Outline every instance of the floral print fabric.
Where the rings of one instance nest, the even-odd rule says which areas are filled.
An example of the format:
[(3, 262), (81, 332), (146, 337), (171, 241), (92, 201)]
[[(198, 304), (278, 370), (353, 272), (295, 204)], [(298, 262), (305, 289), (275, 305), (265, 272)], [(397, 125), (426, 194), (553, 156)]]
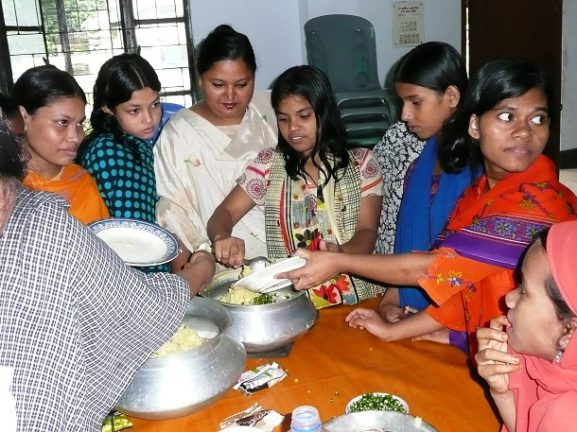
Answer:
[[(426, 311), (436, 320), (451, 330), (466, 331), (471, 335), (477, 327), (487, 325), (489, 320), (506, 312), (502, 296), (515, 287), (513, 271), (522, 253), (539, 230), (554, 223), (577, 218), (577, 197), (567, 188), (558, 182), (554, 164), (544, 156), (540, 156), (525, 172), (511, 174), (489, 189), (485, 175), (465, 192), (455, 207), (445, 233), (440, 238), (440, 248), (436, 258), (419, 282), (438, 306), (431, 306)], [(472, 347), (470, 352), (474, 354), (476, 348)]]
[[(321, 239), (333, 243), (338, 243), (329, 213), (331, 210), (325, 202), (323, 189), (322, 185), (326, 180), (321, 170), (317, 185), (310, 180), (300, 178), (295, 181), (290, 181), (287, 187), (291, 188), (287, 198), (283, 198), (281, 208), (288, 209), (288, 218), (281, 223), (281, 228), (291, 250), (287, 250), (288, 255), (301, 246), (310, 250), (317, 250)], [(255, 161), (248, 166), (243, 175), (239, 178), (238, 183), (257, 205), (265, 205), (265, 198), (268, 186), (274, 150), (266, 150), (261, 152)], [(317, 308), (343, 303), (350, 304), (358, 303), (359, 299), (352, 280), (347, 274), (341, 274), (336, 277), (315, 288), (309, 290), (310, 297)], [(382, 179), (378, 165), (372, 153), (365, 149), (355, 149), (351, 151), (352, 157), (351, 163), (359, 167), (361, 189), (360, 198), (371, 196), (380, 196)], [(331, 181), (325, 188), (334, 187)]]
[(378, 231), (378, 235), (375, 248), (375, 252), (379, 254), (390, 254), (394, 252), (397, 218), (402, 199), (407, 171), (413, 162), (421, 153), (427, 140), (421, 140), (409, 131), (404, 122), (399, 121), (390, 127), (382, 138), (373, 149), (383, 176), (383, 200)]

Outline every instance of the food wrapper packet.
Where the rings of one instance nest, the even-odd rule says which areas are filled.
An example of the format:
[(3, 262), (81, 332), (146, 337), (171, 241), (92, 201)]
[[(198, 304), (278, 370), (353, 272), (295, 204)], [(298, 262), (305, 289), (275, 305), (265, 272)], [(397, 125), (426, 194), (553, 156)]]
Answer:
[(244, 372), (239, 378), (233, 388), (237, 390), (240, 389), (249, 394), (253, 393), (260, 390), (268, 388), (283, 380), (287, 375), (285, 371), (275, 362), (259, 365), (255, 368)]
[(284, 416), (274, 410), (265, 409), (259, 404), (255, 403), (255, 404), (243, 411), (227, 418), (220, 423), (220, 428), (221, 430), (237, 426), (251, 426), (268, 432), (272, 432), (274, 428), (282, 423), (284, 419)]

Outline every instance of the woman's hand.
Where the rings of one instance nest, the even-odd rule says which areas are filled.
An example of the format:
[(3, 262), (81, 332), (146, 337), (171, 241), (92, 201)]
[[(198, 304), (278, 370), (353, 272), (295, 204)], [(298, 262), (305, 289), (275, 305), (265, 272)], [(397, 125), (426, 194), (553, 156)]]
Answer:
[(298, 269), (286, 272), (278, 273), (274, 278), (283, 279), (290, 279), (295, 289), (302, 290), (311, 288), (323, 283), (337, 274), (339, 267), (337, 257), (343, 255), (332, 252), (324, 252), (320, 251), (314, 252), (304, 249), (297, 249), (295, 255), (307, 260), (306, 265)]
[(224, 237), (216, 237), (212, 244), (212, 249), (217, 261), (227, 266), (235, 268), (239, 267), (244, 262), (245, 254), (245, 245), (243, 240), (239, 238), (231, 236)]
[(172, 272), (175, 273), (183, 270), (191, 258), (192, 254), (186, 247), (182, 241), (178, 237), (177, 240), (179, 251), (178, 255), (171, 263)]
[(383, 320), (376, 310), (364, 308), (356, 308), (346, 316), (345, 320), (349, 325), (350, 327), (367, 330), (370, 333), (382, 339), (387, 339), (389, 334), (389, 325), (383, 321)]
[(508, 337), (507, 333), (503, 331), (503, 327), (509, 324), (506, 316), (501, 316), (491, 320), (489, 328), (479, 328), (476, 333), (479, 349), (475, 357), (477, 364), (477, 369), (480, 376), (488, 382), (492, 395), (501, 395), (509, 392), (509, 373), (519, 370), (519, 358), (511, 355), (507, 353), (507, 343)]
[(197, 251), (192, 254), (189, 260), (177, 274), (183, 277), (188, 282), (191, 292), (191, 296), (195, 296), (198, 292), (203, 290), (209, 284), (213, 277), (215, 272), (215, 258), (211, 253), (204, 251)]
[(396, 305), (390, 304), (383, 304), (385, 305), (380, 305), (378, 311), (379, 315), (383, 318), (385, 322), (392, 323), (398, 322), (405, 317), (405, 310)]

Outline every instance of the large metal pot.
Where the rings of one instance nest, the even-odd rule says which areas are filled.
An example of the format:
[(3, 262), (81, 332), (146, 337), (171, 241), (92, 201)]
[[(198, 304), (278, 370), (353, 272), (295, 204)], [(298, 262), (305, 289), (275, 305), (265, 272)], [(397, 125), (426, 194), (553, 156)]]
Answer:
[[(290, 343), (310, 329), (317, 320), (317, 311), (304, 292), (293, 292), (289, 286), (286, 291), (291, 293), (291, 298), (277, 303), (260, 305), (235, 305), (222, 303), (233, 317), (231, 325), (225, 332), (243, 343), (248, 353), (266, 353), (287, 347)], [(238, 280), (238, 270), (225, 270), (217, 274), (210, 285), (201, 295), (214, 299), (222, 297), (227, 291), (232, 283)]]
[(243, 345), (226, 333), (231, 321), (231, 315), (220, 303), (210, 299), (195, 297), (188, 305), (184, 323), (194, 329), (198, 322), (203, 322), (214, 328), (213, 323), (220, 332), (217, 336), (208, 340), (198, 347), (186, 352), (148, 359), (135, 375), (129, 386), (117, 402), (117, 409), (127, 414), (138, 418), (155, 420), (172, 418), (186, 415), (199, 410), (216, 400), (234, 384), (244, 369), (246, 362), (246, 352)]
[(362, 411), (347, 414), (334, 418), (323, 424), (323, 430), (329, 432), (359, 432), (380, 431), (403, 432), (436, 432), (437, 430), (428, 423), (417, 417), (404, 413), (392, 411)]

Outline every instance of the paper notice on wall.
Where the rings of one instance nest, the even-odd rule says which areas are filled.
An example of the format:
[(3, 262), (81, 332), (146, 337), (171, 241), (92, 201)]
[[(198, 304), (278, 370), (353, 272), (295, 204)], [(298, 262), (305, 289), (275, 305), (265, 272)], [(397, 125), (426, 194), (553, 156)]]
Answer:
[(409, 47), (416, 46), (422, 43), (424, 38), (424, 8), (423, 1), (404, 1), (393, 3), (393, 35), (394, 47)]

